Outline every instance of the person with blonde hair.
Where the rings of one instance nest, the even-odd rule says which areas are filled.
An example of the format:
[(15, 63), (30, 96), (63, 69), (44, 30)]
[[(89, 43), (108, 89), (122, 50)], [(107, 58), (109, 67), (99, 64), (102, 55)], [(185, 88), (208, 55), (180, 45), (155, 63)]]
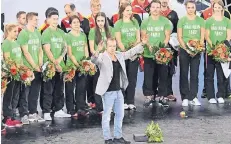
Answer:
[[(2, 121), (5, 126), (10, 127), (15, 127), (22, 126), (22, 122), (15, 119), (14, 115), (13, 114), (13, 109), (15, 109), (13, 100), (16, 100), (18, 104), (18, 94), (13, 94), (15, 93), (19, 93), (21, 84), (21, 82), (13, 79), (14, 80), (11, 80), (7, 86), (3, 99), (3, 114), (4, 118)], [(4, 36), (5, 34), (5, 39), (2, 44), (2, 46), (3, 56), (6, 63), (8, 59), (14, 62), (19, 65), (23, 65), (22, 56), (22, 52), (20, 46), (16, 40), (18, 35), (18, 28), (16, 24), (7, 24), (5, 27), (5, 31)]]

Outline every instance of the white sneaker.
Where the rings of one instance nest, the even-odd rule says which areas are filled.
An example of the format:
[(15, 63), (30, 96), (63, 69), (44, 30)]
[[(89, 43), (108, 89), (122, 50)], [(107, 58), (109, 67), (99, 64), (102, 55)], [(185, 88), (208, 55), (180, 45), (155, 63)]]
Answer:
[(50, 113), (44, 113), (44, 120), (47, 121), (51, 121), (52, 119), (50, 115)]
[(34, 122), (37, 121), (36, 115), (34, 114), (29, 114), (29, 118), (28, 118), (30, 122)]
[(45, 122), (45, 120), (36, 113), (35, 112), (36, 120), (39, 122)]
[(223, 98), (219, 98), (217, 99), (219, 104), (224, 104), (224, 102), (225, 102)]
[(27, 125), (30, 124), (28, 118), (28, 116), (26, 115), (22, 117), (21, 120), (21, 121), (23, 125)]
[(129, 109), (133, 109), (131, 110), (136, 109), (136, 106), (132, 104), (130, 104), (128, 105)]
[(210, 104), (216, 104), (217, 102), (215, 98), (211, 98), (209, 101)]
[(196, 106), (201, 106), (201, 104), (199, 100), (197, 99), (199, 98), (194, 98), (191, 102), (190, 100), (190, 104)]
[(129, 108), (127, 104), (124, 104), (124, 109), (127, 110)]
[(186, 107), (190, 104), (189, 103), (188, 99), (184, 99), (182, 103), (183, 108), (184, 107)]
[(72, 116), (71, 115), (66, 113), (62, 110), (58, 110), (60, 111), (55, 112), (54, 117), (64, 118), (68, 118)]

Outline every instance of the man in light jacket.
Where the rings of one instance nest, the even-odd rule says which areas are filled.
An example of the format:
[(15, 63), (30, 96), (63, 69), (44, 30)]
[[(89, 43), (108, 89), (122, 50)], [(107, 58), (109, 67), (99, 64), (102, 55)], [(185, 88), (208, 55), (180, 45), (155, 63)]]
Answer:
[[(100, 71), (100, 75), (97, 84), (95, 93), (102, 96), (103, 105), (103, 109), (102, 126), (105, 144), (117, 144), (115, 143), (124, 144), (130, 144), (130, 142), (125, 140), (122, 136), (122, 125), (124, 114), (124, 97), (120, 89), (126, 89), (128, 85), (128, 81), (125, 64), (125, 60), (130, 58), (135, 55), (143, 52), (143, 45), (147, 40), (144, 39), (142, 43), (129, 50), (125, 52), (116, 52), (116, 40), (113, 38), (109, 38), (107, 41), (107, 50), (103, 53), (98, 54), (97, 51), (91, 58), (92, 62), (98, 66)], [(110, 117), (113, 107), (115, 115), (114, 122), (114, 140), (112, 140), (110, 132)]]

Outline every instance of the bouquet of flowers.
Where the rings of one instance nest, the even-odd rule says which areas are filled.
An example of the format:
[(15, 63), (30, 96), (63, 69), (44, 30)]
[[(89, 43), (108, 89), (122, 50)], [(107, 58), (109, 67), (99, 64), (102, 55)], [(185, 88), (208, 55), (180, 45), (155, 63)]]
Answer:
[(69, 65), (71, 66), (66, 66), (65, 70), (64, 71), (64, 82), (72, 82), (72, 80), (75, 76), (76, 68), (74, 65)]
[(7, 72), (10, 78), (17, 81), (20, 81), (20, 77), (19, 68), (20, 66), (13, 61), (9, 59), (8, 59), (4, 62), (6, 62), (6, 65), (4, 69), (4, 72)]
[(191, 56), (195, 56), (195, 55), (204, 51), (205, 49), (205, 47), (199, 43), (201, 42), (197, 40), (189, 40), (186, 47), (187, 47), (187, 50)]
[(52, 79), (54, 77), (55, 73), (55, 65), (54, 64), (50, 62), (47, 62), (43, 65), (42, 69), (43, 81), (45, 82)]
[(163, 142), (163, 135), (161, 130), (158, 124), (155, 124), (152, 120), (151, 124), (148, 125), (146, 130), (145, 133), (148, 138), (148, 142), (150, 143), (155, 142)]
[(90, 75), (91, 76), (95, 75), (95, 74), (97, 71), (95, 64), (93, 63), (88, 59), (85, 58), (85, 57), (79, 62), (80, 66), (78, 68), (79, 72), (80, 70), (80, 75)]
[(34, 74), (32, 70), (25, 66), (20, 66), (19, 69), (20, 76), (20, 80), (27, 86), (30, 86), (32, 81), (34, 80)]
[(160, 48), (155, 54), (155, 59), (158, 64), (165, 64), (166, 65), (172, 60), (173, 56), (173, 51), (172, 53), (171, 49), (165, 48)]
[(225, 63), (223, 62), (228, 62), (228, 58), (230, 53), (229, 50), (229, 48), (222, 42), (219, 43), (218, 41), (216, 45), (214, 45), (214, 49), (211, 50), (208, 54), (208, 55), (213, 56), (213, 57), (215, 61)]

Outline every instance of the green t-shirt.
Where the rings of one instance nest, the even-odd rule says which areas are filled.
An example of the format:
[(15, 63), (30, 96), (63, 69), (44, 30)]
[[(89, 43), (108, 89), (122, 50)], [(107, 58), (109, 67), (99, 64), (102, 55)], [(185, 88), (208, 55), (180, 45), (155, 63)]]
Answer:
[(182, 28), (183, 34), (183, 40), (186, 44), (189, 40), (197, 39), (195, 40), (200, 40), (201, 38), (201, 28), (204, 28), (205, 26), (205, 24), (204, 19), (198, 16), (193, 20), (190, 20), (186, 17), (188, 16), (185, 16), (181, 18), (178, 23), (177, 28)]
[[(158, 20), (152, 20), (154, 19), (150, 16), (142, 22), (141, 26), (141, 30), (145, 30), (149, 37), (149, 44), (152, 46), (156, 46), (158, 47), (160, 43), (163, 43), (165, 39), (165, 32), (166, 30), (170, 30), (171, 31), (173, 27), (171, 22), (166, 18), (162, 16), (160, 16)], [(146, 47), (144, 49), (144, 57), (151, 58), (155, 57), (151, 54), (149, 49), (150, 48)]]
[(10, 59), (14, 61), (19, 64), (22, 64), (23, 63), (22, 58), (22, 52), (20, 46), (17, 42), (18, 41), (11, 41), (7, 39), (5, 39), (2, 44), (2, 49), (4, 53), (10, 53)]
[[(74, 36), (71, 32), (69, 33), (68, 33), (66, 37), (67, 45), (71, 47), (72, 53), (72, 55), (77, 59), (75, 60), (80, 61), (85, 55), (85, 46), (87, 42), (87, 39), (84, 33), (81, 32), (79, 36)], [(71, 59), (68, 56), (67, 61), (67, 65), (71, 65), (72, 63)]]
[[(62, 55), (63, 49), (65, 45), (65, 33), (61, 30), (57, 28), (56, 30), (52, 30), (51, 28), (48, 28), (43, 32), (42, 37), (42, 44), (50, 44), (50, 49), (52, 53), (54, 58), (57, 59)], [(46, 54), (44, 52), (44, 62), (47, 62), (48, 60), (48, 58)], [(64, 61), (61, 61), (60, 65), (63, 69), (65, 66)]]
[(120, 32), (121, 34), (121, 40), (125, 48), (126, 49), (127, 49), (130, 43), (134, 43), (137, 41), (136, 34), (138, 29), (139, 31), (139, 25), (136, 19), (133, 18), (132, 21), (128, 22), (123, 22), (123, 20), (121, 19), (116, 22), (114, 27), (115, 31), (116, 32)]
[[(89, 33), (89, 40), (94, 40), (95, 41), (95, 28), (92, 28)], [(105, 50), (106, 46), (106, 42), (107, 40), (106, 33), (104, 30), (102, 33), (101, 31), (102, 39), (103, 40), (105, 45), (104, 48)], [(112, 27), (109, 27), (109, 32), (110, 30), (111, 37), (115, 37), (114, 30)], [(96, 41), (95, 44), (94, 49), (97, 50), (97, 46)]]
[[(31, 56), (34, 61), (36, 65), (39, 65), (39, 50), (41, 47), (41, 35), (36, 29), (34, 32), (28, 31), (30, 30), (23, 29), (19, 34), (17, 40), (21, 47), (22, 46), (27, 45), (28, 47), (28, 51), (31, 55)], [(23, 57), (23, 63), (27, 66), (31, 68), (33, 67), (28, 63), (28, 62), (24, 56)]]
[[(227, 30), (230, 29), (231, 29), (231, 21), (227, 18), (225, 17), (221, 20), (223, 21), (217, 21), (212, 17), (210, 17), (210, 18), (206, 20), (206, 24), (205, 26), (206, 30), (209, 30), (210, 31), (210, 35), (209, 36), (211, 40), (214, 45), (218, 42), (220, 42), (226, 40), (227, 36)], [(207, 46), (208, 52), (211, 49), (209, 45), (208, 44), (208, 48)]]

